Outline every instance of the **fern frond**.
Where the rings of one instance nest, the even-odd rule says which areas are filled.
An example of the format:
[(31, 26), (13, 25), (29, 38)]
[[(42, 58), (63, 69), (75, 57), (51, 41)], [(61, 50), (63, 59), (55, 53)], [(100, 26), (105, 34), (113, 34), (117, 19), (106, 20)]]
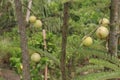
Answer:
[(74, 79), (75, 80), (104, 80), (116, 78), (120, 78), (120, 72), (116, 71), (117, 72), (106, 72), (94, 73), (82, 76), (79, 76)]
[[(83, 49), (85, 48), (81, 48), (80, 50), (82, 53), (80, 54), (82, 54), (85, 56), (89, 56), (90, 57), (94, 55), (95, 56), (101, 59), (103, 59), (117, 65), (120, 66), (120, 61), (117, 57), (109, 55), (106, 51), (98, 50), (99, 49), (87, 48)], [(84, 54), (83, 53), (84, 52)]]
[(120, 62), (118, 58), (114, 56), (109, 55), (109, 54), (102, 53), (100, 54), (96, 54), (97, 57), (105, 60), (117, 65), (120, 66)]
[(93, 59), (93, 58), (89, 60), (90, 63), (100, 66), (105, 66), (103, 67), (109, 68), (116, 71), (120, 70), (120, 68), (116, 65), (104, 60), (100, 59)]
[(104, 69), (104, 66), (99, 65), (101, 66), (97, 65), (88, 65), (81, 68), (77, 68), (76, 70), (76, 73), (79, 73), (85, 71), (91, 70), (95, 70)]

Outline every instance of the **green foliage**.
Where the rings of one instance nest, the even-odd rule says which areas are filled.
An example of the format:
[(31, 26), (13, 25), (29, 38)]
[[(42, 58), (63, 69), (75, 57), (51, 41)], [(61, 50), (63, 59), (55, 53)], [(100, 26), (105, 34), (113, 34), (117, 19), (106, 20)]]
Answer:
[(23, 69), (21, 69), (22, 63), (21, 62), (21, 58), (13, 57), (10, 58), (11, 66), (15, 68), (15, 71), (19, 74), (23, 73), (22, 72), (21, 70)]
[[(118, 60), (119, 63), (119, 61), (118, 58), (116, 58), (116, 57), (112, 58), (113, 56), (111, 57), (111, 60), (109, 60), (109, 55), (108, 56), (104, 54), (104, 58), (100, 59), (101, 56), (100, 57), (99, 56), (97, 56), (98, 58), (91, 58), (89, 59), (89, 64), (92, 64), (92, 65), (87, 65), (79, 69), (79, 68), (76, 69), (76, 72), (77, 74), (83, 72), (87, 71), (87, 74), (86, 75), (84, 74), (84, 75), (81, 75), (81, 76), (79, 75), (75, 77), (75, 80), (106, 80), (106, 79), (119, 78), (120, 76), (119, 75), (120, 73), (119, 74), (120, 66), (118, 66), (117, 64), (115, 64), (116, 61), (115, 61), (115, 59)], [(102, 55), (103, 58), (103, 54), (99, 54), (99, 55)], [(112, 62), (111, 62), (112, 61)], [(115, 62), (114, 61), (115, 61)]]
[(103, 67), (109, 68), (113, 70), (118, 71), (119, 69), (120, 68), (116, 65), (104, 60), (100, 59), (90, 59), (89, 62), (90, 63), (100, 66), (105, 66)]
[[(79, 31), (81, 35), (82, 34), (85, 32), (87, 33), (87, 31), (91, 31), (91, 29), (95, 28), (95, 26), (99, 23), (97, 22), (101, 19), (100, 18), (104, 17), (108, 17), (109, 13), (109, 9), (106, 7), (110, 7), (109, 6), (110, 1), (108, 0), (104, 1), (106, 0), (102, 0), (97, 2), (97, 0), (91, 0), (93, 1), (89, 0), (85, 1), (83, 0), (81, 0), (77, 1), (73, 1), (73, 2), (70, 9), (70, 21), (71, 19), (70, 24), (70, 28), (71, 28), (73, 29), (72, 34), (74, 30), (74, 34), (76, 32), (78, 33)], [(104, 11), (106, 12), (101, 12)], [(92, 24), (94, 25), (91, 25)], [(92, 26), (89, 26), (90, 25)]]
[(1, 53), (4, 53), (5, 50), (5, 53), (8, 52), (8, 49), (11, 45), (10, 41), (8, 40), (10, 39), (5, 38), (7, 39), (1, 38), (0, 43), (1, 47), (0, 45), (0, 49)]
[(4, 78), (0, 77), (0, 80), (6, 80)]
[(31, 63), (31, 71), (30, 69), (31, 73), (32, 80), (40, 80), (38, 79), (43, 80), (44, 79), (44, 75), (41, 73), (40, 72), (44, 70), (44, 69), (43, 65), (39, 64)]
[[(29, 46), (32, 46), (36, 48), (40, 48), (40, 49), (44, 50), (44, 46), (43, 39), (42, 30), (41, 32), (37, 32), (31, 35), (31, 36), (28, 41)], [(55, 44), (53, 44), (54, 35), (52, 33), (48, 32), (47, 31), (46, 37), (47, 47), (47, 51), (51, 53), (55, 51)]]
[(79, 72), (84, 72), (90, 70), (100, 70), (104, 69), (104, 66), (102, 65), (88, 65), (86, 66), (85, 66), (81, 68), (77, 67), (79, 68), (76, 68), (76, 74), (81, 73)]
[(118, 78), (120, 77), (120, 72), (116, 71), (115, 72), (109, 71), (108, 72), (104, 72), (96, 73), (92, 73), (84, 76), (80, 76), (73, 80), (105, 80), (109, 79)]
[[(32, 47), (28, 47), (31, 49), (39, 53), (42, 53), (40, 54), (47, 57), (52, 60), (54, 61), (52, 62), (55, 62), (58, 66), (60, 64), (59, 60), (51, 54), (47, 52), (40, 49), (39, 49)], [(43, 55), (43, 54), (44, 54), (45, 55)]]
[(14, 12), (13, 5), (12, 1), (6, 0), (1, 0), (0, 3), (0, 29), (4, 31), (1, 31), (1, 33), (0, 34), (4, 32), (5, 31), (7, 31), (11, 30), (12, 27), (15, 26), (16, 23), (15, 20)]
[[(66, 65), (67, 73), (66, 71), (68, 78), (70, 75), (71, 71), (75, 71), (75, 80), (98, 80), (115, 78), (119, 77), (119, 72), (116, 71), (120, 69), (120, 63), (118, 58), (112, 57), (109, 55), (107, 55), (107, 53), (105, 45), (106, 41), (97, 39), (95, 35), (91, 35), (92, 38), (94, 38), (93, 45), (89, 47), (81, 46), (82, 39), (85, 35), (90, 33), (93, 29), (95, 29), (98, 25), (99, 20), (104, 17), (109, 18), (109, 12), (110, 0), (73, 0), (71, 4), (70, 6), (69, 4), (69, 13), (70, 11), (69, 20), (69, 27), (67, 45)], [(48, 76), (50, 80), (61, 80), (60, 62), (61, 50), (61, 27), (63, 23), (63, 3), (64, 3), (69, 0), (33, 0), (33, 2), (31, 12), (32, 10), (31, 15), (35, 15), (36, 17), (42, 21), (43, 25), (41, 29), (35, 29), (32, 24), (28, 25), (27, 24), (27, 29), (26, 33), (27, 33), (28, 44), (30, 57), (32, 53), (37, 52), (41, 55), (41, 59), (40, 62), (36, 63), (30, 61), (30, 68), (32, 79), (33, 80), (43, 80), (44, 78), (44, 70), (46, 63), (47, 65), (49, 70), (48, 72)], [(11, 67), (15, 69), (17, 73), (21, 75), (22, 71), (21, 67), (22, 63), (21, 56), (20, 42), (19, 35), (18, 26), (15, 25), (16, 21), (14, 13), (14, 5), (12, 1), (10, 0), (9, 1), (5, 0), (0, 0), (2, 1), (0, 5), (0, 23), (1, 29), (6, 28), (4, 29), (8, 29), (11, 27), (9, 26), (14, 27), (10, 32), (5, 32), (0, 39), (0, 55), (6, 54), (7, 53), (11, 53), (10, 62)], [(43, 27), (47, 32), (47, 40), (46, 38), (47, 44), (47, 51), (44, 51), (44, 47), (43, 40), (42, 31)], [(27, 5), (27, 0), (22, 0), (23, 7), (23, 11), (24, 15), (26, 15)], [(83, 75), (78, 75), (83, 72), (84, 72), (86, 71), (91, 74)], [(87, 57), (89, 59), (90, 64), (85, 62)], [(71, 67), (71, 69), (68, 68)]]

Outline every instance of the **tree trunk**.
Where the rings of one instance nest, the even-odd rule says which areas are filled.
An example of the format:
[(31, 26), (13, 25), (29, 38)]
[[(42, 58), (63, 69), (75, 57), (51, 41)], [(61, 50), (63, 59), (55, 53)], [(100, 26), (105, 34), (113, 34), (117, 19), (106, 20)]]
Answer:
[(19, 0), (14, 0), (15, 3), (16, 15), (18, 23), (20, 35), (21, 47), (22, 52), (22, 56), (23, 70), (23, 80), (30, 80), (30, 75), (29, 62), (29, 55), (27, 47), (27, 40), (25, 31), (26, 31), (25, 27), (26, 23), (25, 25), (25, 20), (23, 16), (22, 9), (21, 1)]
[(110, 17), (110, 30), (108, 44), (108, 50), (111, 55), (116, 56), (117, 56), (118, 42), (118, 32), (119, 28), (118, 19), (118, 4), (119, 0), (111, 0), (111, 4)]
[[(119, 0), (118, 7), (119, 7), (118, 12), (118, 16), (119, 20), (118, 18), (119, 24), (119, 31), (118, 34), (119, 32), (118, 41), (118, 47), (119, 47), (120, 47), (120, 0)], [(119, 48), (117, 49), (120, 49), (120, 48)]]
[(67, 3), (64, 3), (64, 16), (63, 20), (62, 33), (62, 45), (61, 58), (61, 68), (62, 76), (62, 80), (67, 80), (66, 75), (66, 51), (67, 37), (68, 23), (69, 14), (68, 9), (69, 11), (69, 2), (65, 2)]

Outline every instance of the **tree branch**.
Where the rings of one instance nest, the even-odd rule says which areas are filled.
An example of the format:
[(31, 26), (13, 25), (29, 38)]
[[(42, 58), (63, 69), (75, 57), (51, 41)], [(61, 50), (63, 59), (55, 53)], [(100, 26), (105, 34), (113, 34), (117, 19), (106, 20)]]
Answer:
[(30, 11), (30, 10), (32, 6), (32, 0), (28, 0), (28, 6), (26, 16), (26, 21), (28, 22), (29, 21)]

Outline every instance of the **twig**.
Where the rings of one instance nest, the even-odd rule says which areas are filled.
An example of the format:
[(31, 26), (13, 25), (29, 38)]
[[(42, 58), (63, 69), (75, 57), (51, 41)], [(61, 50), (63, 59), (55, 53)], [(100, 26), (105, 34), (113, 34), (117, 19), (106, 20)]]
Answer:
[(26, 8), (34, 15), (36, 15), (31, 9), (26, 6), (27, 5), (22, 4), (22, 6)]
[[(42, 33), (43, 31), (43, 36), (44, 46), (44, 50), (47, 50), (46, 37), (46, 32), (44, 28), (43, 30)], [(47, 76), (48, 70), (47, 65), (46, 63), (45, 70), (44, 80), (47, 80)]]

